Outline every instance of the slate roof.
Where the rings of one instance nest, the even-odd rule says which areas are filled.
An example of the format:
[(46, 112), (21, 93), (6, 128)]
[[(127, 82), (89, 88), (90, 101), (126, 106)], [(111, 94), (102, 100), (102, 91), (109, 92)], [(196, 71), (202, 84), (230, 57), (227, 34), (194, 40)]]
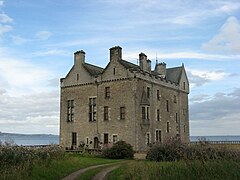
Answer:
[(90, 74), (95, 76), (101, 74), (102, 74), (102, 73), (104, 69), (100, 67), (86, 63), (84, 63), (84, 67)]
[(119, 62), (126, 68), (128, 69), (132, 68), (134, 70), (140, 70), (140, 67), (137, 65), (124, 60), (120, 60)]
[(166, 71), (166, 76), (167, 80), (169, 80), (176, 83), (179, 83), (180, 77), (182, 72), (182, 68), (184, 67), (180, 66), (182, 67), (167, 68)]
[[(166, 79), (170, 81), (175, 83), (179, 83), (180, 78), (182, 71), (182, 66), (179, 67), (169, 68), (166, 69)], [(104, 70), (105, 69), (91, 64), (85, 63), (84, 62), (84, 67), (91, 75), (96, 76), (102, 74)], [(125, 60), (120, 60), (119, 63), (123, 65), (126, 69), (132, 69), (138, 71), (140, 71), (141, 70), (139, 66), (130, 62), (129, 62)], [(151, 71), (151, 74), (155, 75), (159, 75), (155, 72), (157, 71)]]

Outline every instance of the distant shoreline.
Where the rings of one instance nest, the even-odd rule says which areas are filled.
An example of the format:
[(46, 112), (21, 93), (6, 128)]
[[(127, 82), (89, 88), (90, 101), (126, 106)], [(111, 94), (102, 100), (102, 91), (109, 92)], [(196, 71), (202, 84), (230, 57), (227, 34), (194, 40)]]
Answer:
[[(29, 146), (34, 145), (44, 145), (55, 144), (59, 144), (59, 135), (47, 134), (24, 134), (12, 133), (8, 133), (0, 132), (0, 140), (2, 143), (7, 142), (13, 143), (19, 145)], [(190, 136), (190, 142), (195, 142), (200, 140), (213, 141), (240, 141), (240, 135), (228, 135), (224, 136)]]

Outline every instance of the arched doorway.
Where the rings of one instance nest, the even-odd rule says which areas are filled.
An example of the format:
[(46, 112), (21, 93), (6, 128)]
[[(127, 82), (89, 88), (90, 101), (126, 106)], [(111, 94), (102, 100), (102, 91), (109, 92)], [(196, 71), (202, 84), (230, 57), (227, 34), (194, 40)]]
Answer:
[(99, 142), (98, 137), (94, 137), (94, 148), (99, 148)]

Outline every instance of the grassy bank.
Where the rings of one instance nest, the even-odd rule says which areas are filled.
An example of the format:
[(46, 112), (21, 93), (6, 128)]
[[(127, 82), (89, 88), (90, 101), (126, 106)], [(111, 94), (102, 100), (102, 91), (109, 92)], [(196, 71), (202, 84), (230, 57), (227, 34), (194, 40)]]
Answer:
[(132, 180), (140, 180), (175, 179), (205, 179), (203, 180), (212, 179), (216, 179), (220, 180), (229, 179), (240, 179), (240, 162), (229, 160), (221, 160), (217, 161), (209, 161), (205, 162), (197, 161), (189, 161), (167, 162), (159, 162), (141, 161), (137, 161), (129, 163), (115, 170), (110, 174), (109, 179), (112, 180), (123, 180), (127, 179)]
[(66, 158), (62, 160), (55, 160), (53, 161), (49, 164), (47, 166), (43, 164), (40, 165), (38, 164), (33, 167), (31, 175), (30, 174), (29, 179), (58, 179), (65, 176), (70, 174), (70, 173), (75, 171), (89, 166), (103, 164), (117, 162), (116, 160), (105, 159), (97, 157), (81, 156), (82, 155), (72, 154), (68, 154)]
[(104, 159), (102, 158), (77, 154), (67, 154), (58, 147), (45, 148), (33, 149), (29, 149), (21, 147), (3, 147), (3, 145), (0, 149), (0, 169), (1, 179), (46, 179), (59, 179), (79, 169), (87, 167), (93, 165), (109, 163), (113, 162), (117, 162), (117, 160)]
[(238, 146), (231, 147), (233, 146), (212, 145), (205, 142), (202, 142), (198, 144), (189, 146), (188, 144), (183, 144), (177, 139), (171, 139), (163, 144), (157, 144), (149, 149), (146, 158), (149, 160), (141, 161), (135, 161), (128, 164), (112, 172), (109, 179), (116, 180), (122, 179), (137, 180), (174, 179), (218, 179), (223, 179), (221, 180), (230, 179), (240, 179), (240, 151), (236, 147)]

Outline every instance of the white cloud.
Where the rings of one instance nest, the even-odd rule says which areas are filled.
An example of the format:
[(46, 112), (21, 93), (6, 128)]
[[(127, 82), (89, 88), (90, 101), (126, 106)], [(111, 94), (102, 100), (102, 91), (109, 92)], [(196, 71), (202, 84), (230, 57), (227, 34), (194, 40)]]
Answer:
[(198, 75), (200, 77), (207, 79), (211, 81), (220, 80), (225, 77), (226, 77), (227, 73), (224, 72), (219, 70), (220, 71), (211, 71), (195, 70), (189, 70), (189, 72), (193, 75)]
[(229, 17), (222, 27), (220, 29), (218, 34), (213, 37), (210, 41), (204, 44), (203, 45), (202, 47), (207, 50), (210, 51), (220, 52), (231, 53), (240, 53), (240, 24), (236, 17), (232, 17)]
[(50, 38), (52, 34), (51, 32), (47, 31), (40, 31), (36, 33), (36, 38), (39, 40), (46, 40)]
[(4, 13), (1, 13), (0, 16), (0, 23), (9, 23), (13, 21), (13, 19), (9, 17), (9, 16)]
[(224, 78), (229, 76), (229, 74), (228, 74), (223, 71), (219, 70), (215, 71), (211, 71), (201, 70), (189, 69), (191, 70), (187, 70), (187, 71), (189, 78), (191, 88), (198, 86), (201, 86), (207, 83), (214, 81), (216, 81), (224, 79)]
[(17, 45), (21, 45), (27, 42), (31, 41), (31, 40), (24, 38), (20, 36), (11, 36), (12, 38), (13, 43)]
[(3, 0), (0, 0), (0, 7), (3, 6), (4, 2)]
[(22, 93), (26, 94), (33, 91), (34, 92), (38, 92), (43, 90), (46, 89), (47, 80), (53, 78), (54, 76), (52, 72), (48, 69), (31, 63), (23, 60), (15, 59), (14, 59), (10, 57), (4, 57), (0, 55), (0, 82), (7, 82), (4, 84), (7, 84), (8, 88), (8, 92), (14, 94), (22, 94)]
[(51, 91), (49, 92), (44, 92), (25, 95), (19, 96), (20, 97), (11, 96), (7, 94), (0, 95), (1, 100), (0, 103), (0, 117), (1, 131), (9, 132), (28, 133), (44, 133), (48, 134), (51, 133), (58, 134), (59, 126), (59, 91)]
[(60, 56), (64, 56), (69, 55), (69, 52), (62, 50), (54, 49), (50, 49), (52, 50), (41, 51), (32, 53), (33, 56), (39, 56), (37, 57), (48, 56), (57, 56), (55, 55)]
[(192, 135), (239, 135), (240, 119), (239, 105), (240, 99), (240, 88), (236, 88), (232, 93), (216, 93), (214, 96), (205, 98), (205, 100), (193, 102), (190, 106), (190, 122), (191, 126), (190, 130)]
[(219, 7), (217, 7), (216, 11), (221, 13), (221, 12), (225, 13), (229, 13), (228, 14), (238, 10), (240, 9), (240, 4), (239, 2), (235, 3), (237, 2), (223, 1), (222, 3), (221, 1)]
[[(155, 59), (157, 54), (152, 52), (157, 52), (158, 57), (162, 59), (192, 59), (211, 60), (216, 61), (229, 60), (236, 60), (240, 59), (240, 55), (228, 55), (210, 54), (194, 52), (188, 51), (190, 52), (180, 52), (166, 53), (162, 53), (157, 49), (148, 49), (148, 52), (145, 52), (150, 59)], [(138, 54), (141, 52), (133, 51), (128, 51), (126, 50), (125, 54), (123, 54), (124, 57), (122, 58), (130, 57), (138, 57)], [(126, 57), (125, 56), (126, 54)]]
[(1, 89), (0, 87), (0, 95), (2, 95), (6, 93), (7, 91), (5, 89)]
[(5, 33), (12, 30), (12, 27), (8, 25), (4, 25), (0, 24), (0, 36), (1, 36)]

